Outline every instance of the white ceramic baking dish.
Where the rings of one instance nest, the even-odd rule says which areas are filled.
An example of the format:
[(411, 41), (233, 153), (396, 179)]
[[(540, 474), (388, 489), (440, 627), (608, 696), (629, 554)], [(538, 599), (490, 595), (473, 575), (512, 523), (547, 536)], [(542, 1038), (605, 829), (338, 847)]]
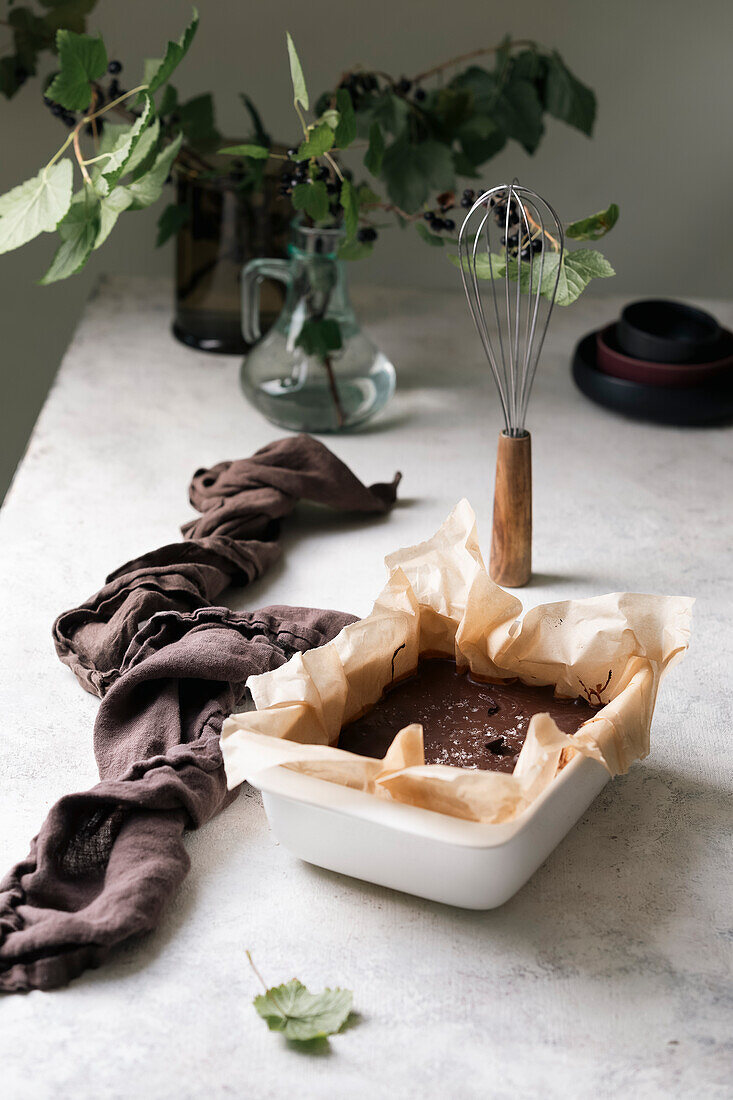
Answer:
[(610, 778), (608, 771), (595, 760), (577, 754), (525, 811), (504, 824), (481, 824), (382, 798), (281, 767), (269, 767), (248, 780), (262, 792), (265, 811), (276, 839), (300, 858), (315, 865), (435, 901), (470, 909), (492, 909), (510, 899), (527, 881), (577, 821)]

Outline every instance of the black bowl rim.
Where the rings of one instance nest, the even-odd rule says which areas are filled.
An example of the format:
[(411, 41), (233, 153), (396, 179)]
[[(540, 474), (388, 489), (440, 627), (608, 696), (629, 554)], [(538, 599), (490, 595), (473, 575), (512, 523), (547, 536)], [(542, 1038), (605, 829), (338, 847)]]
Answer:
[[(673, 299), (651, 298), (633, 301), (624, 307), (617, 325), (618, 338), (623, 352), (634, 358), (670, 363), (698, 360), (701, 355), (705, 355), (721, 338), (721, 326), (713, 315), (697, 307)], [(653, 333), (642, 327), (636, 314), (642, 310), (661, 306), (696, 322), (707, 330), (705, 334), (695, 338), (663, 336)]]

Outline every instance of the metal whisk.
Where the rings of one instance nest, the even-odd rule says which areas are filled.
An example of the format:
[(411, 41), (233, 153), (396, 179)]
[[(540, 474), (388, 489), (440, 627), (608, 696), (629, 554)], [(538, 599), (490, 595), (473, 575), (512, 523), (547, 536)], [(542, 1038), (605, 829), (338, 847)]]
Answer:
[(535, 192), (515, 182), (490, 188), (478, 197), (466, 217), (459, 233), (460, 272), (470, 311), (498, 389), (505, 423), (498, 445), (490, 573), (495, 582), (513, 587), (526, 584), (531, 574), (532, 507), (531, 502), (531, 438), (525, 426), (529, 398), (559, 282), (564, 241), (561, 223), (553, 208)]

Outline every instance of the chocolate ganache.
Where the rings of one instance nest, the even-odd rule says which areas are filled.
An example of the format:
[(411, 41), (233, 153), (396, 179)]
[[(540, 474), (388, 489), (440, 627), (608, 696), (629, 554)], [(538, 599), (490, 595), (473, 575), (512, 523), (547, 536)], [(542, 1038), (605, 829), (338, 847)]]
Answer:
[(414, 674), (387, 688), (383, 696), (371, 710), (341, 730), (338, 747), (365, 756), (380, 758), (384, 756), (397, 732), (409, 723), (423, 724), (425, 763), (484, 769), (508, 773), (513, 772), (533, 714), (548, 712), (564, 733), (573, 734), (596, 710), (584, 699), (562, 699), (554, 697), (554, 688), (530, 686), (516, 680), (498, 684), (481, 682), (458, 670), (453, 660), (421, 659)]

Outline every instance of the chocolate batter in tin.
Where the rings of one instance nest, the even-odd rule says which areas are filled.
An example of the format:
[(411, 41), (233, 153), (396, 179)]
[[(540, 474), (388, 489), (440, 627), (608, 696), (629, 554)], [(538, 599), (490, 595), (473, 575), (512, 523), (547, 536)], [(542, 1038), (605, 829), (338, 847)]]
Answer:
[(517, 681), (501, 684), (486, 684), (458, 672), (454, 660), (422, 658), (414, 675), (388, 688), (382, 698), (368, 713), (342, 729), (338, 744), (341, 749), (376, 758), (384, 756), (396, 733), (409, 723), (420, 722), (424, 727), (425, 763), (477, 768), (512, 773), (525, 739), (531, 717), (536, 713), (548, 712), (563, 732), (573, 735), (596, 710), (583, 699), (570, 700), (554, 698), (554, 688), (529, 686)]

